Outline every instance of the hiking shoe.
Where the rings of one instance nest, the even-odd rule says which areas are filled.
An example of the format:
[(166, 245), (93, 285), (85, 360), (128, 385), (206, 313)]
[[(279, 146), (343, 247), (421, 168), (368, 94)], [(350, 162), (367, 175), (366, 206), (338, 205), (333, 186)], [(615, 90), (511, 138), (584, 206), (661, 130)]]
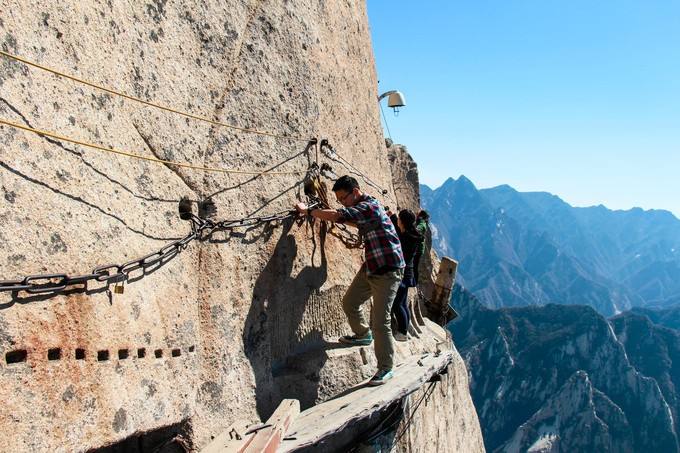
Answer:
[(394, 376), (392, 370), (379, 370), (371, 379), (368, 383), (369, 386), (378, 386), (383, 384)]
[(357, 346), (359, 345), (363, 346), (370, 345), (373, 340), (372, 333), (369, 331), (366, 335), (362, 336), (352, 335), (346, 335), (339, 338), (339, 342), (345, 344)]
[(397, 332), (393, 334), (395, 340), (401, 342), (406, 342), (408, 339), (407, 335), (399, 332)]

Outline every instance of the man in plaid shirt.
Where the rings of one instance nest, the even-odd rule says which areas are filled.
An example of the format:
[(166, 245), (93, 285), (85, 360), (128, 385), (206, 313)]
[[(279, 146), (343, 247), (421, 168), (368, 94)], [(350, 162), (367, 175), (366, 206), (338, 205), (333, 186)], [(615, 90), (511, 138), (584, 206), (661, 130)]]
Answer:
[[(299, 203), (295, 206), (298, 211), (323, 220), (342, 223), (357, 227), (364, 241), (365, 251), (365, 260), (343, 298), (342, 305), (354, 335), (340, 337), (339, 342), (352, 345), (368, 345), (375, 339), (375, 352), (378, 363), (378, 371), (369, 382), (369, 385), (379, 385), (391, 378), (394, 365), (394, 340), (391, 330), (391, 307), (402, 279), (405, 264), (400, 242), (394, 226), (382, 207), (375, 198), (363, 194), (355, 178), (345, 175), (338, 179), (333, 187), (337, 201), (345, 207), (338, 209), (311, 209), (303, 203)], [(362, 306), (372, 296), (371, 328), (365, 320)]]

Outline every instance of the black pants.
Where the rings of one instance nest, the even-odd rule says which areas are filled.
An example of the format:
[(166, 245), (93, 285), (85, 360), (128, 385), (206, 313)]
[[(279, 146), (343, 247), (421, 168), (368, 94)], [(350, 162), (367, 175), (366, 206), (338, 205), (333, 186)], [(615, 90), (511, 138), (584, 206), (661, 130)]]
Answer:
[(402, 282), (399, 287), (392, 306), (392, 312), (395, 316), (397, 321), (397, 331), (405, 335), (407, 334), (410, 316), (408, 308), (408, 287)]
[(421, 250), (420, 252), (416, 251), (414, 258), (413, 268), (414, 272), (414, 280), (416, 285), (420, 284), (419, 283), (419, 263), (423, 253)]

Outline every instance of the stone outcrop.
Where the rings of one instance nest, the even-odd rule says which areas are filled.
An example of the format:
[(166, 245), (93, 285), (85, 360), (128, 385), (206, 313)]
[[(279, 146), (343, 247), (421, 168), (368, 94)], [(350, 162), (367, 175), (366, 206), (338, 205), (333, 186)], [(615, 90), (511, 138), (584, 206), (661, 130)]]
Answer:
[(520, 426), (511, 439), (499, 450), (505, 452), (520, 452), (543, 453), (565, 451), (609, 451), (616, 452), (633, 451), (633, 441), (630, 428), (625, 415), (607, 396), (593, 387), (586, 372), (578, 371), (566, 382), (556, 395), (552, 396), (529, 420)]
[(405, 146), (398, 144), (394, 144), (388, 148), (388, 157), (393, 177), (393, 185), (396, 197), (397, 206), (393, 206), (394, 209), (409, 209), (413, 211), (417, 214), (420, 209), (419, 180), (417, 165), (408, 152)]
[[(261, 216), (287, 209), (302, 196), (302, 175), (318, 155), (305, 138), (327, 138), (341, 155), (395, 197), (379, 121), (376, 77), (364, 3), (291, 1), (272, 4), (263, 1), (110, 3), (84, 2), (72, 5), (45, 2), (0, 0), (0, 48), (4, 51), (134, 96), (224, 123), (297, 137), (303, 140), (248, 134), (155, 109), (0, 57), (0, 117), (14, 123), (160, 159), (238, 170), (300, 172), (257, 176), (206, 172), (118, 156), (0, 125), (0, 278), (11, 279), (41, 273), (89, 274), (95, 266), (141, 257), (188, 233), (190, 225), (177, 217), (178, 198), (215, 201), (218, 219)], [(105, 284), (89, 283), (86, 292), (77, 290), (55, 296), (0, 293), (0, 434), (1, 451), (81, 451), (113, 444), (128, 451), (154, 451), (174, 440), (198, 449), (236, 419), (265, 420), (283, 398), (299, 398), (303, 409), (345, 390), (373, 373), (373, 358), (335, 348), (336, 337), (349, 331), (338, 301), (361, 262), (361, 250), (349, 250), (318, 223), (288, 221), (218, 233), (189, 247), (151, 272), (132, 274), (121, 295)], [(467, 376), (461, 359), (458, 363), (432, 404), (421, 410), (403, 449), (424, 452), (436, 433), (447, 432), (449, 445), (463, 452), (482, 449), (478, 422), (467, 391)], [(403, 354), (425, 351), (430, 343), (414, 341)], [(347, 171), (342, 165), (319, 156), (341, 174)]]

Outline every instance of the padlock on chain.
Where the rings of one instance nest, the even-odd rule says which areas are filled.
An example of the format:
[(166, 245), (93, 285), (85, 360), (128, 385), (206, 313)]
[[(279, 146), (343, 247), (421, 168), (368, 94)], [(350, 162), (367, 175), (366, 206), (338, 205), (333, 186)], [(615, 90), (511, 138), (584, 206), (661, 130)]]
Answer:
[(123, 294), (124, 292), (124, 282), (117, 282), (114, 287), (114, 293), (117, 294)]

